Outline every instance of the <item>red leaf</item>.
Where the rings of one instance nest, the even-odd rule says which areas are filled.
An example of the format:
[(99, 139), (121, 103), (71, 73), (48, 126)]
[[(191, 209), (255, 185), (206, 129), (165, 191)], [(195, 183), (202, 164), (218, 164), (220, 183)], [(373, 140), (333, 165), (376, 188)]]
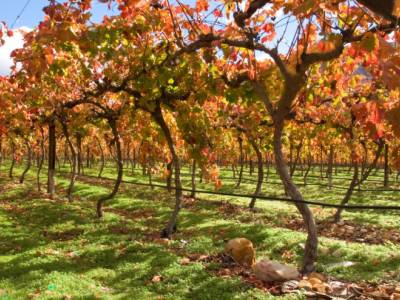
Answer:
[(214, 16), (218, 18), (221, 17), (222, 17), (222, 12), (220, 10), (216, 9), (215, 11), (214, 9)]

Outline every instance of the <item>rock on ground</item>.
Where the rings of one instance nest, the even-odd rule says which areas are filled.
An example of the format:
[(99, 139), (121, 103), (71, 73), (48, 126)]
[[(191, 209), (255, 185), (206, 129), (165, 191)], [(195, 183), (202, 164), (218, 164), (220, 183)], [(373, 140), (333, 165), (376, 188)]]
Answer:
[(285, 265), (278, 262), (267, 260), (269, 259), (263, 259), (257, 263), (253, 266), (253, 270), (257, 278), (266, 282), (286, 281), (291, 280), (297, 279), (301, 276), (297, 269), (291, 266)]

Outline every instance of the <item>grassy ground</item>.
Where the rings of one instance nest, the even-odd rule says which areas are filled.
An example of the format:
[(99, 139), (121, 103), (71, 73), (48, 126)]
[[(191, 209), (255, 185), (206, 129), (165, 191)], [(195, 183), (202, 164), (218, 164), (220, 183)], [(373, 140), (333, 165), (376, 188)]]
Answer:
[[(290, 204), (262, 201), (258, 202), (259, 211), (252, 213), (242, 208), (248, 200), (227, 197), (202, 195), (195, 203), (186, 203), (180, 216), (179, 231), (170, 243), (156, 238), (167, 219), (173, 203), (173, 197), (164, 190), (124, 184), (118, 196), (107, 204), (105, 218), (99, 221), (95, 218), (94, 201), (109, 190), (111, 182), (82, 179), (76, 185), (76, 201), (70, 205), (63, 199), (49, 200), (44, 193), (37, 193), (32, 172), (24, 185), (0, 177), (0, 299), (264, 299), (277, 298), (247, 285), (238, 277), (223, 278), (212, 275), (209, 271), (219, 267), (211, 263), (194, 262), (183, 266), (180, 261), (191, 254), (209, 254), (221, 252), (227, 239), (241, 236), (251, 239), (255, 245), (258, 258), (266, 257), (294, 265), (300, 265), (305, 234), (286, 225), (299, 216)], [(400, 256), (398, 244), (389, 242), (373, 245), (345, 240), (338, 236), (334, 238), (324, 236), (320, 240), (318, 270), (343, 280), (376, 282), (391, 281), (400, 282)], [(396, 235), (400, 230), (400, 217), (398, 212), (361, 211), (344, 213), (344, 219), (380, 230), (391, 230)], [(357, 192), (352, 202), (367, 204), (397, 204), (400, 192)], [(307, 199), (337, 202), (345, 191), (311, 185), (301, 188)], [(254, 189), (254, 182), (244, 182), (239, 189), (234, 189), (234, 180), (225, 179), (222, 190), (248, 193)], [(281, 185), (265, 183), (264, 194), (282, 196)], [(68, 179), (61, 176), (57, 178), (59, 195), (65, 195)], [(327, 219), (333, 211), (313, 208), (318, 220)], [(138, 171), (133, 178), (126, 172), (125, 180), (148, 181)], [(362, 188), (378, 188), (380, 183), (371, 181)], [(103, 176), (111, 177), (116, 176), (112, 168), (107, 168)], [(345, 187), (346, 180), (337, 178), (333, 184)], [(350, 267), (337, 266), (344, 261), (350, 261), (355, 264)], [(197, 187), (210, 190), (213, 185), (204, 183)], [(225, 170), (220, 174), (224, 177), (232, 177), (231, 171)], [(350, 177), (343, 169), (336, 177)], [(318, 183), (321, 179), (311, 177), (309, 183)], [(184, 176), (184, 184), (189, 187), (189, 176)], [(278, 181), (276, 175), (272, 173), (270, 181)], [(95, 174), (97, 170), (86, 170), (87, 174)], [(225, 200), (238, 205), (229, 205), (220, 200)], [(22, 172), (20, 166), (15, 174)]]

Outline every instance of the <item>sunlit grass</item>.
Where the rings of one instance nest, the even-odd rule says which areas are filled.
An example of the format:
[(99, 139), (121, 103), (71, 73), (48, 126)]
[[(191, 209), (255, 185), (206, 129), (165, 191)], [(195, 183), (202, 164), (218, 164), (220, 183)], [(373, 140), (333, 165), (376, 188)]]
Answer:
[[(0, 220), (2, 228), (0, 236), (0, 299), (142, 299), (208, 299), (267, 299), (276, 298), (246, 285), (238, 278), (223, 278), (212, 276), (207, 270), (207, 264), (193, 263), (183, 266), (178, 262), (189, 253), (211, 254), (221, 252), (226, 240), (240, 236), (250, 238), (256, 247), (258, 259), (265, 257), (300, 266), (305, 233), (284, 228), (285, 220), (299, 217), (293, 205), (267, 201), (257, 201), (257, 207), (261, 209), (255, 213), (245, 210), (230, 214), (220, 210), (221, 199), (245, 207), (249, 200), (217, 195), (198, 195), (203, 201), (198, 200), (193, 206), (183, 208), (179, 219), (178, 232), (169, 246), (154, 240), (167, 220), (173, 205), (173, 195), (164, 190), (124, 184), (116, 198), (106, 203), (105, 218), (99, 221), (95, 216), (94, 204), (96, 199), (110, 189), (112, 182), (85, 183), (78, 180), (75, 191), (75, 201), (71, 205), (63, 197), (68, 184), (68, 178), (62, 175), (57, 178), (57, 188), (60, 199), (54, 200), (47, 199), (44, 194), (37, 193), (32, 171), (24, 185), (9, 182), (3, 175), (1, 179), (2, 191), (0, 198)], [(318, 271), (349, 281), (400, 281), (400, 257), (397, 244), (373, 245), (347, 242), (339, 239), (321, 238), (318, 265)], [(397, 212), (360, 211), (344, 213), (344, 218), (356, 222), (400, 229), (400, 218)], [(302, 188), (305, 198), (338, 203), (345, 191), (311, 185)], [(379, 193), (363, 192), (354, 194), (353, 203), (374, 204), (380, 198), (384, 204), (395, 203), (398, 193)], [(224, 180), (223, 191), (239, 193), (252, 193), (255, 183), (244, 181), (240, 188), (234, 189), (235, 180)], [(280, 185), (264, 183), (264, 194), (284, 196)], [(138, 169), (132, 177), (127, 169), (125, 180), (137, 180), (146, 183), (148, 179)], [(313, 208), (319, 219), (329, 216), (335, 211)], [(115, 170), (110, 166), (103, 172), (105, 177), (115, 178)], [(334, 267), (337, 262), (351, 261), (355, 264), (350, 267)], [(190, 187), (189, 171), (185, 168), (183, 180), (185, 186)], [(215, 189), (212, 183), (197, 184), (199, 189)], [(232, 177), (230, 170), (221, 170), (222, 177)], [(160, 282), (150, 282), (154, 275), (163, 276)], [(344, 186), (346, 180), (335, 180), (333, 184)], [(309, 178), (310, 183), (320, 183), (320, 178)], [(86, 174), (98, 174), (95, 168), (91, 170), (85, 170)], [(276, 174), (271, 174), (271, 181), (278, 181)], [(163, 184), (163, 180), (154, 176), (154, 181)], [(340, 176), (351, 177), (345, 170)], [(15, 172), (19, 174), (22, 167), (18, 167)], [(362, 187), (376, 185), (375, 182)]]

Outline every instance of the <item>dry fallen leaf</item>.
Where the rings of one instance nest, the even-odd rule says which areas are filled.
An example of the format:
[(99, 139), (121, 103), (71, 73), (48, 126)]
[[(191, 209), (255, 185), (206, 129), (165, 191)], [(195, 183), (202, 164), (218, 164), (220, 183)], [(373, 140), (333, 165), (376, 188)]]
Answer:
[(309, 290), (312, 289), (312, 284), (307, 280), (301, 280), (299, 283), (298, 287), (301, 289), (305, 289)]
[(314, 278), (309, 278), (308, 280), (310, 284), (314, 286), (314, 285), (318, 285), (323, 283), (322, 282), (320, 279), (313, 277)]
[(313, 272), (309, 274), (308, 277), (308, 278), (313, 279), (311, 278), (315, 278), (321, 281), (321, 282), (325, 282), (327, 279), (325, 275), (319, 273)]

